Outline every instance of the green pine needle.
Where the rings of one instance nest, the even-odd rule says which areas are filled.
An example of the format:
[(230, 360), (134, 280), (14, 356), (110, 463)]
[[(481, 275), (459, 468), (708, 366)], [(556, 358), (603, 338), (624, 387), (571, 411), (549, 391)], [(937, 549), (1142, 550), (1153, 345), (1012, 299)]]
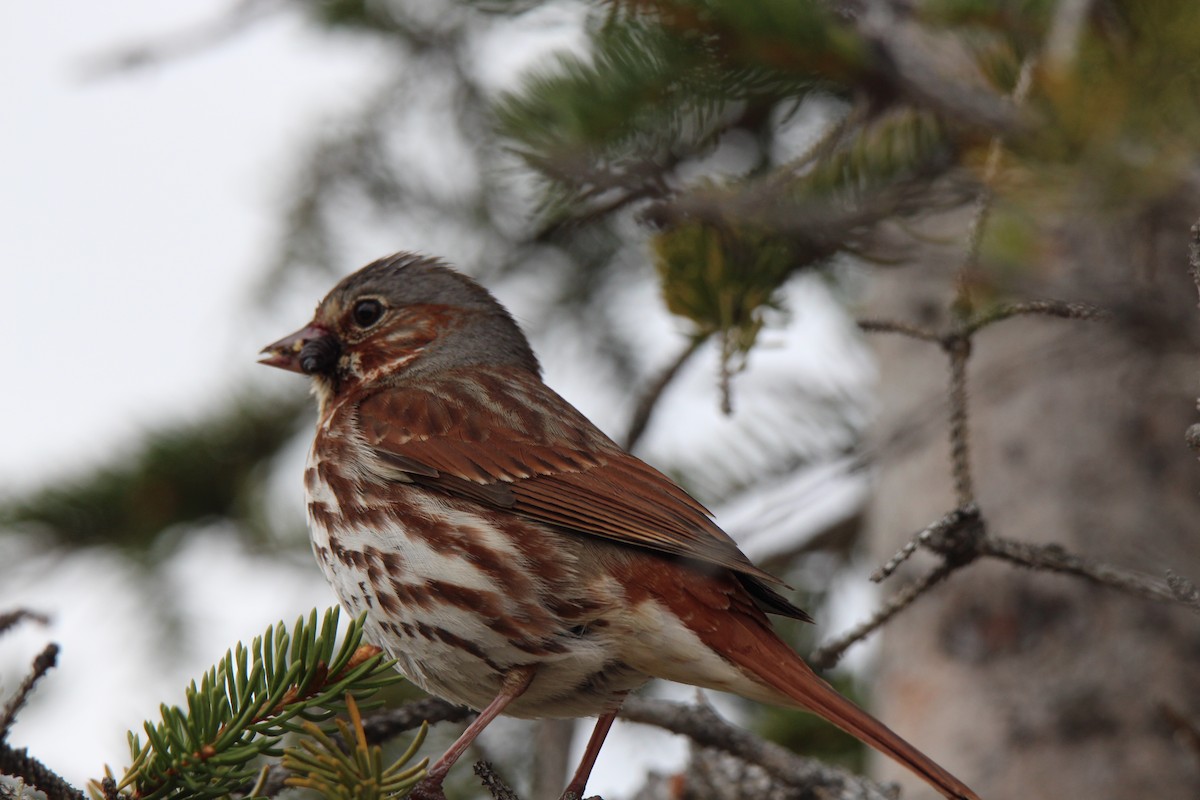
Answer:
[[(344, 701), (351, 721), (336, 720), (340, 742), (312, 723), (305, 722), (304, 729), (308, 737), (300, 741), (298, 746), (285, 749), (283, 765), (293, 773), (285, 781), (288, 786), (307, 788), (334, 800), (389, 800), (405, 796), (425, 774), (427, 758), (412, 766), (407, 766), (423, 743), (428, 728), (423, 724), (408, 748), (391, 766), (384, 767), (381, 746), (368, 744), (357, 704), (349, 694)], [(352, 750), (343, 749), (352, 742)]]
[(309, 734), (322, 730), (316, 725), (351, 703), (357, 719), (358, 701), (368, 699), (384, 686), (403, 679), (378, 647), (362, 643), (364, 617), (352, 621), (338, 644), (339, 610), (327, 609), (319, 624), (316, 610), (296, 621), (290, 631), (281, 623), (270, 627), (247, 648), (240, 644), (185, 691), (185, 707), (162, 705), (160, 721), (144, 723), (145, 745), (135, 732), (128, 735), (132, 763), (117, 786), (123, 796), (145, 800), (186, 797), (201, 800), (223, 797), (254, 782), (262, 756), (281, 756), (280, 739), (289, 732)]

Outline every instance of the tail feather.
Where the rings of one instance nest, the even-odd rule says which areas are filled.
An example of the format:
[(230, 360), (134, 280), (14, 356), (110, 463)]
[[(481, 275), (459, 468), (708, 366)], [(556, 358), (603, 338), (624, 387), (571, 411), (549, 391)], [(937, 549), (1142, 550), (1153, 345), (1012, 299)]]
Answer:
[(757, 652), (736, 647), (725, 651), (726, 657), (792, 702), (786, 705), (795, 705), (828, 721), (909, 769), (945, 796), (954, 800), (982, 800), (969, 787), (877, 719), (845, 697), (820, 677), (774, 633), (766, 630), (771, 641), (767, 642), (759, 635)]
[[(766, 615), (734, 573), (700, 575), (670, 563), (631, 560), (627, 564), (632, 570), (625, 585), (638, 587), (664, 606), (713, 653), (736, 667), (740, 680), (731, 683), (725, 676), (716, 681), (697, 672), (685, 674), (648, 668), (650, 674), (741, 694), (752, 699), (804, 709), (825, 719), (903, 765), (951, 800), (982, 800), (974, 791), (878, 720), (839, 693), (819, 676), (774, 632)], [(665, 654), (679, 659), (679, 652)]]

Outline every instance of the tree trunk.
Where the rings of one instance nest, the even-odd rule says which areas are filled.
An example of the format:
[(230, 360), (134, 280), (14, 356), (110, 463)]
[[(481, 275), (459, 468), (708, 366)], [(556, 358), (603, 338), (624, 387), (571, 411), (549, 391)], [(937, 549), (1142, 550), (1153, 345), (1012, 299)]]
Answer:
[[(1186, 272), (1187, 229), (1197, 216), (1195, 207), (1122, 222), (1073, 223), (1056, 231), (1053, 256), (1017, 292), (1022, 298), (1080, 300), (1108, 307), (1117, 316), (1107, 323), (1022, 316), (990, 327), (976, 337), (968, 371), (970, 452), (977, 499), (991, 534), (1040, 544), (1057, 543), (1078, 555), (1163, 576), (1166, 570), (1200, 581), (1200, 472), (1182, 434), (1196, 418), (1197, 294)], [(1200, 752), (1186, 744), (1172, 719), (1200, 720), (1200, 616), (1182, 606), (1153, 602), (1069, 576), (1029, 571), (993, 561), (964, 567), (886, 627), (874, 706), (880, 716), (987, 798), (1180, 798), (1200, 795)], [(876, 334), (881, 375), (878, 480), (869, 522), (873, 554), (881, 563), (913, 534), (955, 507), (946, 418), (948, 359), (934, 344)], [(956, 257), (948, 256), (945, 270), (925, 265), (880, 274), (869, 292), (868, 315), (942, 325), (949, 300)], [(929, 797), (929, 790), (881, 759), (877, 774), (905, 785), (905, 797)], [(927, 557), (883, 584), (889, 594), (930, 565)], [(896, 431), (917, 429), (918, 436), (907, 443), (884, 444)]]

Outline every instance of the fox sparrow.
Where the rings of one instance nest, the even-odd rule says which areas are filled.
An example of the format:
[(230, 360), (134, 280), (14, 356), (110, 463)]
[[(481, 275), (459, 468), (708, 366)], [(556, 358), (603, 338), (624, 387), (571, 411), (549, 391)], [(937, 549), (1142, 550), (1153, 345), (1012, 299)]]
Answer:
[(407, 677), (433, 694), (482, 711), (457, 742), (430, 768), (417, 796), (437, 797), (449, 768), (490, 721), (502, 713), (523, 718), (599, 716), (598, 722), (564, 798), (580, 798), (599, 750), (624, 696), (655, 676), (817, 714), (905, 765), (947, 797), (977, 799), (972, 790), (823, 681), (772, 631), (766, 612), (807, 620), (808, 616), (777, 592), (779, 581), (750, 562), (700, 504), (664, 475), (622, 449), (541, 381), (539, 363), (515, 321), (487, 290), (436, 260), (403, 252), (373, 263), (342, 281), (322, 300), (308, 326), (264, 349), (264, 364), (310, 375), (319, 406), (319, 421), (304, 478), (314, 553), (344, 606), (353, 613), (367, 612), (367, 635), (387, 651)]

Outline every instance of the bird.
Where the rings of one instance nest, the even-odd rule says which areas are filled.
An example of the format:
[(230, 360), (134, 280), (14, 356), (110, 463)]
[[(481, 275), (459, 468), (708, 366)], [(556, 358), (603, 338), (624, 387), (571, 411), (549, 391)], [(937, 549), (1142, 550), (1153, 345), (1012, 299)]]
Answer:
[(263, 349), (260, 363), (309, 376), (318, 408), (315, 436), (303, 475), (314, 556), (345, 609), (365, 616), (366, 637), (389, 654), (402, 674), (429, 693), (480, 712), (457, 740), (428, 770), (413, 797), (442, 798), (445, 775), (485, 727), (501, 714), (519, 718), (598, 718), (580, 763), (561, 798), (578, 800), (624, 697), (655, 677), (814, 713), (910, 769), (948, 799), (980, 800), (969, 787), (821, 679), (773, 629), (768, 614), (812, 621), (782, 594), (782, 581), (752, 563), (704, 506), (663, 473), (623, 449), (542, 380), (540, 365), (525, 335), (506, 308), (482, 285), (434, 256), (400, 251), (346, 276), (321, 300), (309, 324)]

